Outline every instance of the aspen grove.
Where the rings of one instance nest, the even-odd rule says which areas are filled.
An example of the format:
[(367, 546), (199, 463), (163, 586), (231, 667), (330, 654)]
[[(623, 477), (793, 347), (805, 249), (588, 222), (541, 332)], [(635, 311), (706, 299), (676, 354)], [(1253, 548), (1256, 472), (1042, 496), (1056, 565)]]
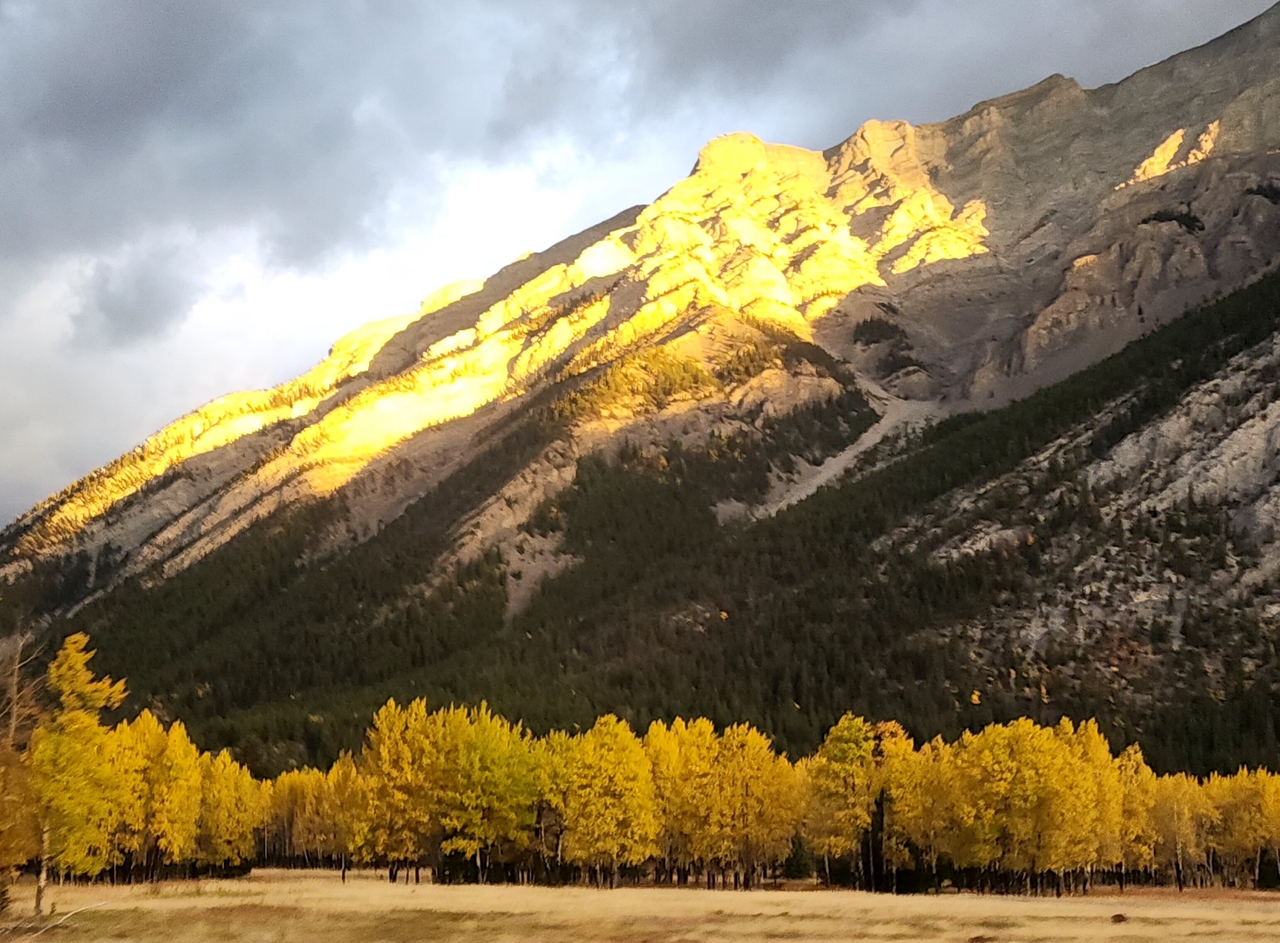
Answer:
[(201, 753), (178, 720), (166, 727), (149, 710), (109, 728), (100, 717), (126, 695), (123, 683), (93, 677), (86, 635), (70, 636), (48, 670), (45, 686), (57, 702), (0, 747), (0, 863), (7, 872), (37, 861), (41, 878), (128, 881), (228, 872), (260, 864), (343, 869), (353, 865), (385, 868), (389, 880), (615, 884), (644, 882), (746, 889), (785, 875), (879, 890), (927, 889), (944, 883), (989, 890), (1038, 893), (1082, 891), (1094, 882), (1256, 886), (1280, 849), (1280, 775), (1245, 768), (1230, 776), (1155, 775), (1135, 745), (1116, 755), (1094, 721), (1045, 727), (1024, 719), (917, 746), (899, 725), (844, 715), (814, 754), (794, 762), (774, 750), (769, 737), (745, 723), (718, 730), (706, 718), (652, 724), (642, 737), (617, 716), (603, 716), (587, 731), (539, 736), (481, 706), (431, 709), (420, 699), (403, 706), (392, 700), (375, 713), (359, 755), (343, 754), (329, 770), (302, 768), (260, 781), (228, 753)]

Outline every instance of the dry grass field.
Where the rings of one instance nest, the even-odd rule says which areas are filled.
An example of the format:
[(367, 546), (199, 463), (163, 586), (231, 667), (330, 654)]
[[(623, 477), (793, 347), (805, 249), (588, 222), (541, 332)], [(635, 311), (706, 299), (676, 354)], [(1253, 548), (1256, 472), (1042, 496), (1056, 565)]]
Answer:
[[(549, 943), (641, 943), (645, 941), (945, 941), (957, 943), (1013, 943), (1017, 941), (1245, 941), (1280, 940), (1280, 894), (1136, 892), (1057, 900), (958, 895), (901, 897), (807, 890), (742, 892), (693, 890), (549, 888), (389, 885), (370, 872), (352, 874), (346, 886), (332, 873), (257, 871), (244, 879), (160, 884), (148, 887), (51, 887), (56, 922), (39, 933), (43, 941), (138, 941), (142, 943), (383, 943), (418, 941), (545, 941)], [(26, 883), (17, 890), (13, 915), (0, 933), (0, 940), (28, 939), (42, 928), (17, 924), (17, 917), (30, 911), (33, 887)], [(1129, 919), (1112, 922), (1118, 912)]]

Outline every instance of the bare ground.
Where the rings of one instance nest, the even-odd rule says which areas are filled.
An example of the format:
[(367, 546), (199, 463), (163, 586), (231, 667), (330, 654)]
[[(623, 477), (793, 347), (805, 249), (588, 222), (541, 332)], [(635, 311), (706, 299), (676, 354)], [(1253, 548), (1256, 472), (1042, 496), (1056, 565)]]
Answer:
[[(745, 892), (633, 888), (610, 891), (574, 888), (389, 885), (373, 872), (354, 872), (344, 886), (335, 873), (259, 870), (247, 878), (126, 887), (51, 887), (55, 925), (22, 926), (15, 915), (30, 913), (33, 889), (29, 882), (16, 889), (10, 920), (0, 931), (0, 940), (27, 939), (39, 930), (47, 941), (138, 941), (142, 943), (287, 943), (407, 943), (413, 941), (512, 941), (643, 943), (647, 941), (947, 941), (951, 943), (1015, 943), (1023, 941), (1246, 941), (1280, 939), (1280, 895), (1244, 892), (1186, 893), (1155, 891), (1056, 900), (962, 895), (896, 897), (841, 891), (794, 890)], [(1112, 922), (1122, 912), (1128, 920)]]

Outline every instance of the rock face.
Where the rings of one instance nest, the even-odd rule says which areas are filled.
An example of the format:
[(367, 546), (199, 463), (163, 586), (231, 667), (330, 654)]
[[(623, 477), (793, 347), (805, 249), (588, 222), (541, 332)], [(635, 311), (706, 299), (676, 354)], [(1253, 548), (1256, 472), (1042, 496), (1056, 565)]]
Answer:
[[(514, 491), (470, 517), (460, 551), (464, 557), (510, 536), (544, 496), (571, 478), (577, 455), (630, 439), (654, 439), (678, 427), (705, 434), (752, 429), (763, 417), (838, 394), (852, 374), (813, 376), (813, 362), (763, 365), (780, 373), (752, 378), (734, 371), (744, 354), (778, 344), (813, 344), (899, 399), (938, 401), (944, 409), (977, 407), (1019, 396), (1096, 360), (1203, 299), (1251, 281), (1280, 256), (1280, 7), (1223, 37), (1102, 89), (1086, 90), (1060, 75), (934, 126), (872, 121), (826, 153), (768, 144), (741, 133), (706, 145), (692, 174), (660, 197), (507, 267), (483, 283), (454, 285), (427, 300), (416, 314), (368, 326), (340, 341), (318, 367), (280, 388), (225, 397), (173, 423), (138, 448), (29, 511), (0, 534), (0, 581), (17, 579), (40, 565), (81, 554), (90, 561), (92, 593), (138, 575), (157, 581), (181, 570), (282, 508), (340, 497), (331, 542), (365, 539), (475, 455), (479, 445), (545, 398), (563, 397), (612, 376), (615, 388), (637, 369), (703, 377), (657, 405), (615, 403), (590, 415), (574, 414), (572, 432), (507, 487)], [(890, 322), (890, 340), (858, 340), (857, 326), (873, 318)]]
[(1088, 445), (1127, 404), (1120, 402), (1014, 469), (976, 488), (956, 490), (937, 507), (880, 538), (881, 551), (907, 547), (940, 560), (997, 557), (1017, 547), (1036, 547), (1036, 568), (1026, 587), (981, 614), (948, 627), (944, 634), (962, 640), (986, 673), (990, 690), (1038, 700), (1081, 698), (1081, 692), (1103, 692), (1107, 709), (1131, 723), (1151, 720), (1154, 709), (1187, 702), (1194, 692), (1220, 702), (1232, 688), (1248, 690), (1260, 676), (1260, 668), (1275, 664), (1275, 615), (1280, 612), (1280, 391), (1280, 340), (1274, 337), (1234, 358), (1223, 372), (1192, 389), (1176, 406), (1094, 458)]

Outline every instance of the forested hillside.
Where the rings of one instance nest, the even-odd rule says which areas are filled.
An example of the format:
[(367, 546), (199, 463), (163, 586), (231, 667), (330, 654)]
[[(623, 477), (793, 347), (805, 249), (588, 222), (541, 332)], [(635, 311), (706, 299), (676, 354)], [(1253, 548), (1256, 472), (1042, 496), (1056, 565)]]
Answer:
[[(493, 491), (557, 432), (555, 403), (510, 428), (498, 443), (363, 546), (330, 559), (308, 559), (308, 549), (326, 522), (323, 505), (250, 532), (172, 580), (150, 588), (137, 582), (57, 623), (55, 634), (87, 628), (100, 644), (103, 667), (133, 679), (133, 706), (184, 719), (205, 748), (228, 746), (262, 773), (332, 758), (357, 745), (370, 710), (391, 695), (445, 703), (488, 703), (538, 730), (586, 724), (611, 711), (642, 728), (655, 719), (702, 715), (721, 725), (749, 720), (791, 753), (811, 750), (844, 711), (900, 721), (921, 740), (1023, 715), (1051, 724), (1062, 716), (1095, 716), (1116, 747), (1141, 742), (1156, 769), (1204, 772), (1275, 762), (1275, 672), (1265, 590), (1201, 612), (1175, 645), (1149, 625), (1139, 639), (1149, 668), (1116, 678), (1110, 653), (1075, 643), (1076, 631), (1029, 648), (997, 617), (1062, 585), (1069, 595), (1088, 592), (1054, 562), (1057, 547), (1089, 559), (1126, 540), (1185, 561), (1201, 539), (1223, 557), (1248, 559), (1251, 540), (1213, 508), (1182, 509), (1134, 520), (1102, 520), (1086, 474), (1089, 464), (1268, 340), (1280, 315), (1280, 276), (1273, 277), (1188, 315), (1090, 369), (1001, 410), (961, 415), (864, 456), (859, 472), (770, 519), (719, 525), (712, 509), (719, 500), (758, 494), (763, 471), (789, 454), (829, 455), (851, 441), (875, 418), (856, 391), (768, 422), (758, 437), (711, 442), (707, 447), (624, 448), (614, 459), (584, 458), (571, 488), (544, 504), (526, 525), (529, 537), (556, 532), (576, 564), (544, 584), (524, 611), (507, 619), (504, 572), (521, 564), (491, 553), (442, 580), (432, 567), (459, 513)], [(941, 553), (945, 540), (1002, 524), (1024, 529), (966, 553)], [(1247, 657), (1253, 668), (1223, 679), (1196, 666), (1207, 658), (1238, 665)], [(1035, 497), (1047, 506), (1027, 530), (1020, 515)], [(983, 500), (983, 527), (955, 513)], [(981, 647), (973, 644), (973, 626), (987, 626)]]
[(917, 746), (895, 721), (874, 724), (847, 712), (828, 730), (812, 755), (791, 759), (753, 726), (741, 722), (719, 729), (705, 718), (653, 722), (642, 735), (612, 714), (573, 734), (556, 729), (541, 737), (481, 706), (430, 709), (420, 697), (403, 706), (391, 699), (375, 713), (357, 754), (343, 753), (327, 770), (307, 767), (258, 781), (225, 752), (201, 755), (179, 721), (165, 728), (149, 711), (109, 728), (100, 716), (124, 695), (124, 682), (94, 678), (86, 635), (71, 635), (46, 673), (46, 702), (26, 699), (33, 679), (13, 675), (0, 707), (8, 718), (24, 715), (0, 743), (0, 910), (5, 909), (12, 867), (38, 860), (37, 915), (51, 875), (130, 882), (244, 871), (257, 863), (347, 870), (352, 864), (386, 869), (390, 881), (473, 882), (694, 885), (745, 890), (784, 877), (891, 892), (937, 890), (943, 885), (1020, 893), (1088, 891), (1093, 883), (1274, 886), (1280, 833), (1280, 776), (1261, 769), (1199, 779), (1182, 773), (1157, 777), (1135, 745), (1116, 756), (1093, 721), (1041, 726), (1025, 718)]

